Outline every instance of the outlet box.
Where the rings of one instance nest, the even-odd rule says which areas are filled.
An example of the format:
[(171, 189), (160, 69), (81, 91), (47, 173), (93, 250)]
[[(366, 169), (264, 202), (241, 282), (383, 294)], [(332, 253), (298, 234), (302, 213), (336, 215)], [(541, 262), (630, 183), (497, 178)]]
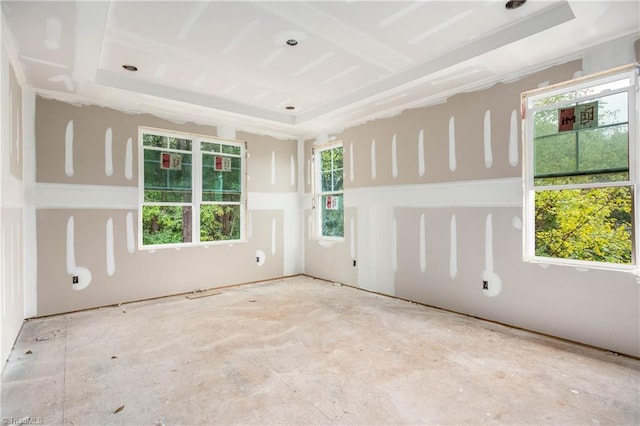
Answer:
[(353, 260), (353, 266), (356, 267), (357, 263), (357, 261), (355, 260)]
[(488, 282), (487, 280), (483, 280), (483, 290), (487, 290), (489, 289)]
[(78, 284), (79, 282), (79, 277), (77, 275), (73, 275), (72, 278), (72, 284)]

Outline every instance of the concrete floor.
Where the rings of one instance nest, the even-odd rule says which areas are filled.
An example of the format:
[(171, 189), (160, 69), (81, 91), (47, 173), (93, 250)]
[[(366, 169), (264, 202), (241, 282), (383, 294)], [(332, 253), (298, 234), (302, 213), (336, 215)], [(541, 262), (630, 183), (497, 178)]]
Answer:
[(180, 296), (28, 321), (2, 374), (1, 416), (9, 423), (14, 419), (76, 425), (136, 424), (142, 425), (165, 424), (469, 424), (640, 424), (640, 361), (470, 318), (305, 277), (292, 278), (225, 289), (217, 295), (192, 300)]

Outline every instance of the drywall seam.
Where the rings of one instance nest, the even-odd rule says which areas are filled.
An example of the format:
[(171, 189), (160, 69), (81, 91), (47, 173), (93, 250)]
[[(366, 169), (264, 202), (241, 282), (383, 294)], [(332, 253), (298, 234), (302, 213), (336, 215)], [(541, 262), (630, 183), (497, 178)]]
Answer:
[(112, 130), (110, 126), (105, 133), (105, 174), (108, 178), (113, 175), (113, 158), (112, 135)]
[(395, 180), (396, 179), (398, 175), (397, 153), (397, 137), (395, 133), (394, 133), (391, 144), (391, 154), (392, 172), (392, 176)]
[(72, 276), (77, 278), (77, 282), (72, 282), (72, 289), (77, 291), (84, 290), (90, 284), (92, 277), (91, 271), (88, 268), (77, 265), (75, 259), (75, 242), (74, 217), (70, 216), (67, 221), (66, 238), (66, 259), (67, 273)]
[(351, 217), (349, 222), (350, 226), (350, 252), (351, 258), (355, 260), (356, 258), (356, 242), (355, 237), (356, 239), (355, 218)]
[(424, 176), (426, 170), (425, 166), (424, 135), (424, 129), (421, 129), (418, 136), (418, 173), (420, 177)]
[(37, 208), (93, 208), (138, 210), (138, 187), (120, 186), (92, 185), (58, 184), (44, 183), (39, 183), (30, 188), (27, 188), (26, 195), (28, 202)]
[(455, 171), (457, 167), (456, 158), (456, 153), (455, 130), (455, 119), (452, 115), (449, 120), (449, 168), (451, 172)]
[(494, 268), (493, 241), (493, 223), (492, 214), (487, 214), (485, 222), (485, 268), (482, 273), (483, 285), (483, 294), (489, 297), (494, 297), (501, 293), (502, 287), (502, 282), (499, 276), (495, 273)]
[(391, 258), (392, 252), (392, 240), (393, 208), (387, 203), (381, 204), (380, 200), (369, 199), (356, 208), (356, 237), (357, 243), (356, 247), (358, 259), (357, 278), (357, 285), (365, 289), (382, 292), (386, 294), (395, 294), (395, 287), (394, 272), (389, 261), (384, 261)]
[(390, 205), (399, 206), (432, 207), (522, 207), (522, 178), (506, 178), (440, 183), (384, 186), (353, 188), (345, 188), (344, 193), (345, 207), (359, 207), (370, 204), (378, 200), (383, 200)]
[(257, 263), (256, 261), (257, 266), (262, 266), (265, 264), (266, 260), (266, 255), (264, 251), (262, 250), (258, 250), (256, 251), (256, 255)]
[[(522, 187), (521, 178), (500, 178), (469, 181), (461, 181), (438, 183), (432, 183), (345, 188), (345, 207), (357, 207), (372, 200), (384, 199), (397, 206), (430, 207), (522, 207)], [(312, 201), (310, 196), (302, 197), (302, 210), (312, 210)]]
[(22, 104), (23, 182), (24, 186), (22, 195), (24, 199), (24, 260), (23, 264), (24, 294), (24, 315), (26, 319), (37, 316), (37, 304), (38, 300), (37, 287), (37, 246), (36, 223), (36, 209), (26, 195), (27, 190), (35, 185), (36, 174), (35, 123), (35, 93), (32, 89), (22, 87)]
[(177, 37), (181, 41), (186, 39), (191, 31), (194, 25), (204, 12), (209, 5), (208, 3), (195, 3), (187, 17), (183, 22), (180, 30)]
[(125, 159), (125, 163), (124, 174), (126, 179), (130, 181), (133, 179), (133, 152), (132, 139), (133, 138), (129, 137), (126, 144)]
[(249, 192), (247, 196), (249, 212), (259, 210), (282, 210), (283, 214), (283, 225), (282, 229), (283, 241), (283, 246), (282, 248), (284, 261), (283, 270), (283, 275), (290, 275), (303, 272), (304, 264), (303, 252), (301, 249), (301, 241), (299, 241), (299, 231), (304, 226), (301, 207), (301, 195), (295, 192), (279, 193)]
[(518, 144), (518, 132), (517, 113), (514, 108), (511, 113), (510, 122), (510, 128), (508, 148), (508, 154), (509, 162), (511, 166), (516, 167), (519, 161)]
[(66, 266), (67, 274), (72, 274), (75, 268), (75, 259), (74, 236), (74, 220), (73, 216), (70, 216), (67, 221), (66, 242)]
[(486, 168), (490, 168), (493, 163), (492, 145), (491, 136), (491, 110), (489, 109), (485, 111), (484, 122), (484, 162)]
[[(39, 184), (27, 191), (27, 201), (36, 208), (89, 209), (121, 209), (138, 211), (138, 191), (136, 187), (127, 187), (92, 185), (53, 184)], [(297, 192), (272, 193), (258, 192), (249, 192), (247, 196), (249, 213), (254, 210), (283, 210), (283, 224), (297, 224), (293, 226), (283, 226), (284, 256), (284, 275), (289, 275), (301, 272), (304, 264), (298, 240), (298, 230), (302, 228), (302, 223), (300, 215), (301, 197)]]
[[(293, 213), (294, 223), (284, 227), (287, 228), (291, 226), (293, 230), (297, 229), (296, 236), (292, 249), (297, 257), (290, 259), (285, 252), (285, 262), (284, 269), (290, 268), (301, 273), (305, 273), (305, 258), (306, 242), (304, 238), (305, 226), (303, 203), (305, 196), (304, 173), (305, 149), (305, 142), (303, 138), (298, 138), (297, 143), (297, 197), (296, 209)], [(287, 264), (288, 258), (291, 263)], [(287, 250), (287, 245), (284, 249)]]

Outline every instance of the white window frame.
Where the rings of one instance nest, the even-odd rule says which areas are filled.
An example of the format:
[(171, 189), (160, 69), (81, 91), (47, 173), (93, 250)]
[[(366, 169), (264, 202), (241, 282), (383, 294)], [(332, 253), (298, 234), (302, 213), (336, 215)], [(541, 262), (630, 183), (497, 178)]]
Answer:
[[(522, 93), (523, 161), (523, 218), (523, 259), (527, 262), (573, 266), (572, 267), (602, 269), (631, 272), (640, 275), (640, 221), (638, 217), (640, 210), (640, 186), (638, 170), (638, 160), (640, 156), (640, 130), (638, 124), (638, 114), (640, 110), (640, 97), (638, 93), (640, 68), (637, 63), (596, 74), (579, 78), (547, 87)], [(628, 77), (631, 83), (624, 88), (606, 91), (578, 98), (579, 102), (624, 92), (628, 93), (628, 151), (629, 179), (625, 181), (579, 184), (534, 186), (534, 129), (533, 120), (535, 112), (550, 108), (550, 106), (533, 106), (537, 100), (574, 90), (578, 90), (623, 79)], [(557, 189), (573, 189), (607, 187), (616, 187), (629, 185), (632, 189), (632, 226), (633, 230), (632, 241), (632, 264), (625, 264), (536, 256), (535, 251), (535, 192)], [(577, 103), (575, 99), (568, 99), (552, 105), (551, 108), (560, 108)]]
[[(186, 132), (174, 131), (142, 126), (138, 126), (138, 228), (137, 237), (139, 250), (152, 250), (168, 248), (176, 248), (198, 246), (206, 246), (241, 243), (247, 241), (247, 182), (246, 178), (247, 146), (246, 141), (228, 139)], [(192, 206), (192, 242), (147, 245), (143, 244), (143, 217), (142, 210), (144, 205), (165, 205), (169, 203), (144, 201), (144, 149), (150, 149), (164, 151), (172, 151), (172, 149), (144, 148), (143, 143), (143, 134), (150, 134), (167, 137), (171, 137), (191, 140), (192, 148), (190, 152), (192, 156), (192, 198), (191, 203), (171, 203), (177, 206)], [(203, 155), (210, 155), (209, 151), (202, 151), (201, 146), (202, 142), (212, 143), (240, 147), (240, 155), (228, 154), (223, 155), (241, 159), (241, 197), (240, 202), (208, 201), (202, 201), (202, 175)], [(232, 205), (240, 205), (240, 238), (233, 240), (200, 241), (200, 206), (209, 204)]]
[[(344, 215), (345, 211), (344, 206), (344, 145), (342, 141), (334, 141), (326, 143), (312, 146), (312, 161), (313, 165), (312, 182), (312, 207), (314, 214), (313, 238), (317, 240), (344, 241)], [(321, 175), (322, 171), (321, 152), (333, 149), (342, 147), (343, 153), (343, 189), (340, 191), (335, 191), (323, 192), (321, 187), (322, 183)], [(326, 236), (322, 234), (322, 197), (326, 195), (338, 195), (342, 196), (342, 204), (341, 208), (343, 213), (343, 234), (341, 237), (333, 236)]]

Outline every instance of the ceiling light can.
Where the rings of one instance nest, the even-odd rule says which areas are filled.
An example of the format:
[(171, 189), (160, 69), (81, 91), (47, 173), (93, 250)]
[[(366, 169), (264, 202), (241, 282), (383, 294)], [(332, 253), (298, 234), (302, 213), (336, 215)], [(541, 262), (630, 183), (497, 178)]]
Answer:
[(297, 45), (298, 43), (299, 42), (295, 39), (288, 39), (286, 42), (287, 45), (292, 47)]
[(138, 70), (138, 68), (136, 66), (128, 64), (124, 64), (123, 66), (122, 64), (122, 68), (126, 69), (125, 70), (134, 72)]
[(511, 10), (517, 9), (525, 4), (527, 0), (510, 0), (506, 2), (505, 7), (506, 9)]

